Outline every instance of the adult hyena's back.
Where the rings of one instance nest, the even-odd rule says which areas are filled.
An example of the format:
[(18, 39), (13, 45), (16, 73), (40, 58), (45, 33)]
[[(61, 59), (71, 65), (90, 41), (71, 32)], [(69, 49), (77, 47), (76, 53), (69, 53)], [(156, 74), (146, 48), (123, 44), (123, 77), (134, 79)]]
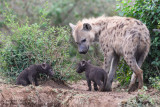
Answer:
[(149, 32), (147, 28), (143, 23), (138, 20), (132, 18), (120, 17), (110, 17), (105, 20), (108, 22), (106, 26), (105, 24), (104, 30), (102, 27), (102, 33), (99, 39), (100, 39), (100, 41), (103, 51), (106, 52), (106, 48), (113, 48), (116, 53), (120, 55), (125, 57), (125, 54), (131, 54), (132, 51), (132, 54), (136, 54), (138, 52), (136, 51), (141, 52), (141, 51), (146, 52), (146, 56), (148, 53), (150, 45), (150, 41)]

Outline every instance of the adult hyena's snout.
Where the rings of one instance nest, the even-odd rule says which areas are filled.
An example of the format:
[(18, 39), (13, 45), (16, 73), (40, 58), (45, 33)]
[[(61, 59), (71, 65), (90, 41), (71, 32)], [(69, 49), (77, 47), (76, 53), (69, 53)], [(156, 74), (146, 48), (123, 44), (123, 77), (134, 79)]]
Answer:
[(86, 54), (88, 52), (89, 46), (83, 45), (85, 44), (80, 44), (79, 46), (78, 44), (78, 49), (80, 54)]

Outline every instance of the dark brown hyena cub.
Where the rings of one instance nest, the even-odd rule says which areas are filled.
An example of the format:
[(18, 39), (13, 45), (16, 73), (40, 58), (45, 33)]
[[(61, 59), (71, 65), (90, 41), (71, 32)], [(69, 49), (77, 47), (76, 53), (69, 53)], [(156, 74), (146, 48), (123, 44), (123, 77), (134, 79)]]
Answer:
[(94, 83), (94, 90), (97, 91), (98, 89), (97, 84), (99, 87), (99, 91), (105, 91), (105, 87), (107, 79), (107, 74), (102, 68), (95, 66), (90, 63), (90, 61), (87, 61), (83, 60), (78, 64), (78, 68), (76, 72), (81, 73), (84, 71), (85, 71), (86, 79), (87, 79), (87, 83), (89, 88), (88, 91), (91, 91), (91, 81), (95, 82)]
[(30, 84), (35, 85), (33, 86), (38, 86), (38, 83), (37, 78), (41, 72), (42, 73), (45, 74), (49, 76), (53, 76), (54, 74), (54, 73), (51, 66), (48, 64), (45, 63), (41, 64), (35, 64), (30, 66), (22, 71), (18, 77), (16, 83), (16, 85), (21, 85), (26, 86)]

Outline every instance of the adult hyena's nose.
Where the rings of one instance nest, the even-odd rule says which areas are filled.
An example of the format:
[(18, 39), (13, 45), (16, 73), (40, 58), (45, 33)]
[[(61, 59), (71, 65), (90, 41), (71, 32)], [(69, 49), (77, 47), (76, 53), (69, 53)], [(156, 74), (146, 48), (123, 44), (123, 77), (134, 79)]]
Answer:
[(86, 51), (81, 49), (81, 51), (79, 48), (79, 53), (82, 54), (86, 54), (88, 52)]
[(79, 53), (82, 54), (86, 54), (88, 51), (88, 47), (84, 45), (81, 45), (77, 48), (79, 49)]

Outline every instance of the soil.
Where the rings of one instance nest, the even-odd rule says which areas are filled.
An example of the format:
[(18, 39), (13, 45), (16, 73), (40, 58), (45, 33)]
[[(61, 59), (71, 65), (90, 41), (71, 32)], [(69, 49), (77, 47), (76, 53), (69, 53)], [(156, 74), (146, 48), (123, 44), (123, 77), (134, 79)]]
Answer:
[[(107, 92), (89, 91), (85, 91), (87, 90), (87, 86), (86, 81), (82, 80), (76, 83), (64, 84), (58, 83), (51, 80), (48, 81), (43, 82), (42, 81), (40, 86), (35, 87), (31, 85), (26, 87), (8, 84), (0, 83), (0, 107), (50, 107), (118, 107), (125, 103), (130, 99), (136, 97), (138, 94), (138, 92), (133, 92), (129, 94), (126, 90), (118, 87), (120, 86), (118, 82), (114, 82), (113, 85), (113, 91), (111, 92)], [(157, 91), (153, 90), (151, 90), (147, 92), (151, 94), (149, 95), (157, 95)]]

